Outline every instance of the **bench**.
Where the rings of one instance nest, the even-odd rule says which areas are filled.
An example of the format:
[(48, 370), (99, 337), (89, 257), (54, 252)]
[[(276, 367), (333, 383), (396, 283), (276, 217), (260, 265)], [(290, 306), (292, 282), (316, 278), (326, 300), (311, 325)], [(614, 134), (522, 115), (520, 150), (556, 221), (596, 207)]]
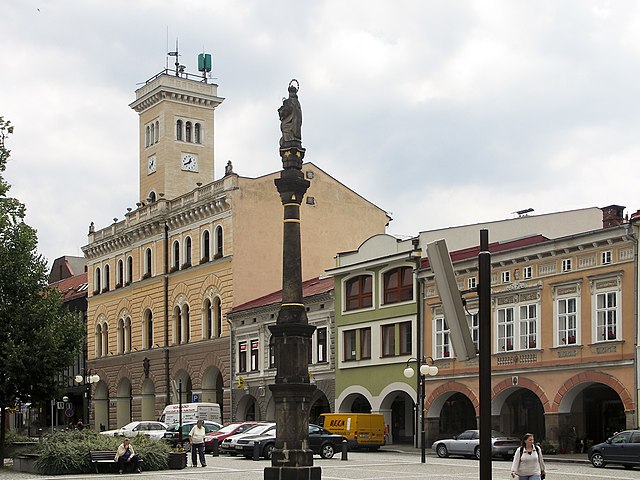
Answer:
[[(117, 451), (90, 451), (90, 461), (94, 466), (97, 474), (99, 472), (98, 468), (100, 464), (114, 465), (117, 466), (118, 462), (114, 460)], [(144, 462), (142, 458), (139, 459), (138, 467), (142, 468)]]

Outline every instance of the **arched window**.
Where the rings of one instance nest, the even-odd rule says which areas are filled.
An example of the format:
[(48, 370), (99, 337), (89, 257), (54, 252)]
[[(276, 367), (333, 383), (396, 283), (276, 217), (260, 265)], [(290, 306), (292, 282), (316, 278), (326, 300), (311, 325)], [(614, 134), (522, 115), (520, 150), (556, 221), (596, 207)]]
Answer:
[(188, 121), (187, 121), (185, 125), (185, 141), (188, 142), (192, 142), (192, 123)]
[(151, 269), (152, 261), (152, 257), (151, 250), (149, 247), (145, 252), (145, 277), (150, 277), (152, 273), (152, 267)]
[(221, 258), (223, 255), (223, 231), (222, 226), (218, 225), (216, 228), (216, 252), (214, 256), (214, 258)]
[(126, 278), (126, 284), (128, 285), (132, 283), (132, 279), (133, 273), (132, 274), (133, 268), (133, 260), (131, 256), (127, 257)]
[(195, 123), (194, 130), (194, 142), (198, 144), (202, 143), (201, 140), (201, 127), (200, 123)]
[(184, 343), (188, 343), (190, 340), (190, 311), (189, 306), (185, 304), (182, 309), (183, 322), (184, 334)]
[(109, 352), (109, 331), (108, 324), (106, 321), (102, 323), (101, 334), (101, 340), (102, 356), (107, 356)]
[(103, 292), (109, 291), (110, 285), (110, 268), (108, 264), (107, 263), (104, 267), (104, 273)]
[(173, 268), (174, 271), (179, 269), (180, 263), (180, 245), (178, 240), (175, 240), (173, 244), (173, 260), (172, 264)]
[(173, 320), (173, 334), (174, 344), (178, 344), (182, 343), (182, 321), (180, 307), (175, 305), (174, 309)]
[(150, 134), (149, 139), (151, 144), (155, 143), (154, 142), (155, 134), (155, 125), (152, 123), (150, 126)]
[(143, 348), (149, 349), (153, 348), (154, 341), (153, 334), (153, 316), (151, 310), (147, 308), (143, 315)]
[(101, 357), (103, 353), (102, 346), (102, 327), (99, 323), (99, 325), (96, 325), (95, 335), (94, 339), (95, 345), (95, 356), (97, 357)]
[(128, 317), (125, 319), (124, 328), (124, 352), (126, 353), (131, 351), (132, 347), (132, 340), (131, 323), (131, 319), (132, 318)]
[(192, 242), (190, 237), (186, 237), (185, 240), (185, 246), (184, 244), (185, 253), (184, 257), (185, 257), (184, 263), (187, 267), (192, 265)]
[(345, 282), (345, 310), (352, 310), (364, 308), (368, 308), (372, 306), (372, 275), (361, 275), (350, 279)]
[(150, 129), (148, 125), (145, 130), (145, 147), (149, 147), (150, 143)]
[(148, 199), (150, 203), (152, 203), (156, 201), (156, 193), (153, 191), (151, 191), (148, 196)]
[(117, 354), (121, 354), (125, 352), (125, 330), (124, 319), (120, 318), (118, 322), (117, 329)]
[(176, 140), (181, 141), (183, 140), (183, 124), (182, 120), (177, 120), (176, 125)]
[(218, 337), (222, 337), (222, 324), (221, 305), (221, 301), (219, 297), (216, 297), (214, 301), (214, 315), (216, 327), (215, 335)]
[(204, 321), (203, 326), (203, 338), (208, 339), (212, 337), (213, 318), (212, 305), (210, 299), (205, 299), (203, 310), (203, 317)]
[(159, 139), (159, 123), (157, 120), (155, 123), (155, 130), (154, 143), (158, 143)]
[(383, 283), (384, 293), (384, 303), (387, 304), (409, 301), (413, 299), (413, 272), (412, 267), (398, 267), (384, 273)]
[(117, 269), (116, 276), (117, 274), (116, 283), (116, 288), (119, 288), (123, 286), (124, 274), (124, 262), (120, 259), (117, 264)]
[(101, 268), (97, 267), (94, 272), (94, 293), (97, 293), (96, 294), (101, 292), (101, 283), (102, 279), (101, 278)]
[(210, 234), (208, 230), (205, 230), (202, 237), (202, 250), (203, 254), (202, 261), (208, 261), (211, 259), (210, 252), (211, 251), (210, 246)]

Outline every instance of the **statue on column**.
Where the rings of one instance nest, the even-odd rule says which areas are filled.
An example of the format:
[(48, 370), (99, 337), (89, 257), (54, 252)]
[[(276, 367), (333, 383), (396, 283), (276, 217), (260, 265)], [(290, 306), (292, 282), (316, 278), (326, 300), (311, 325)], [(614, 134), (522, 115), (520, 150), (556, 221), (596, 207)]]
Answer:
[(292, 147), (302, 147), (301, 137), (302, 115), (301, 107), (298, 98), (297, 93), (299, 89), (299, 83), (296, 79), (292, 79), (288, 86), (289, 97), (283, 100), (283, 104), (278, 110), (279, 116), (281, 123), (281, 128), (282, 136), (279, 143), (281, 148)]

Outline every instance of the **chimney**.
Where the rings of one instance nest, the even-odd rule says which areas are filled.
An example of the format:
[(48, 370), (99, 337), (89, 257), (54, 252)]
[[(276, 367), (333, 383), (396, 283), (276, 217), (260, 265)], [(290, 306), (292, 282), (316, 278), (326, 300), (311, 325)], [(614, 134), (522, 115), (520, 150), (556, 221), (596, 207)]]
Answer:
[(616, 205), (612, 205), (601, 208), (602, 212), (603, 220), (603, 228), (608, 228), (617, 226), (622, 225), (624, 221), (623, 215), (624, 209), (627, 207)]

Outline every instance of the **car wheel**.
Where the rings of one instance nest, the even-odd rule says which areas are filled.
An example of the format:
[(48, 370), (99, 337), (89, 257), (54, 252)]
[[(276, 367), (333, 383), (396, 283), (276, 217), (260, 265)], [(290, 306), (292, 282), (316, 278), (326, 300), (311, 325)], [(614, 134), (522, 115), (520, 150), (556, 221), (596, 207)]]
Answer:
[(439, 444), (436, 449), (436, 452), (439, 457), (443, 458), (448, 457), (448, 452), (447, 447), (443, 444)]
[(479, 460), (480, 458), (480, 448), (478, 445), (474, 450), (474, 454), (475, 458)]
[(269, 444), (264, 448), (263, 453), (263, 457), (266, 459), (271, 459), (272, 453), (273, 448), (274, 450), (274, 446), (273, 444)]
[(602, 455), (600, 452), (594, 452), (591, 456), (590, 460), (593, 466), (597, 468), (601, 468), (605, 466), (606, 464)]
[(332, 444), (327, 443), (321, 446), (320, 453), (321, 458), (326, 459), (330, 459), (334, 456), (335, 450)]

